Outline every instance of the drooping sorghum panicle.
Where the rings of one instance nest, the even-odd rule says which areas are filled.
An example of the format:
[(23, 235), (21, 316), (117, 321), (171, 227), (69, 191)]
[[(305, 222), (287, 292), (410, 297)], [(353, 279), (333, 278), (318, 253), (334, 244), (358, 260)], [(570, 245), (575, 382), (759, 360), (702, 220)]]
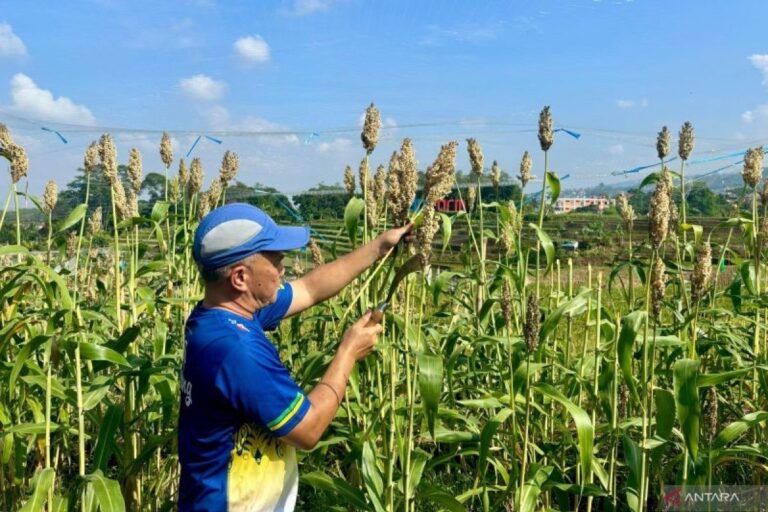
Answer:
[(501, 183), (501, 169), (497, 161), (495, 159), (492, 164), (491, 171), (491, 180), (492, 184), (497, 190)]
[(132, 190), (134, 194), (138, 194), (141, 188), (143, 176), (142, 159), (140, 152), (137, 148), (132, 148), (129, 154), (128, 175)]
[(344, 186), (346, 190), (349, 195), (354, 195), (355, 191), (355, 178), (352, 170), (350, 166), (346, 166), (344, 173)]
[(24, 147), (15, 143), (9, 131), (5, 125), (0, 122), (0, 156), (6, 158), (10, 164), (10, 170), (12, 182), (16, 183), (27, 175), (29, 163), (26, 151)]
[(703, 242), (698, 250), (696, 260), (691, 278), (691, 296), (694, 303), (698, 302), (705, 294), (710, 282), (712, 271), (712, 258), (710, 242)]
[(538, 346), (540, 326), (540, 313), (539, 309), (538, 298), (535, 293), (530, 293), (527, 299), (526, 314), (524, 326), (524, 339), (529, 353), (534, 352)]
[(168, 133), (164, 132), (162, 135), (159, 150), (162, 162), (166, 168), (169, 168), (172, 163), (173, 159), (173, 153), (171, 139)]
[(434, 205), (436, 201), (444, 197), (453, 187), (455, 180), (455, 160), (458, 143), (454, 141), (450, 141), (442, 146), (436, 159), (428, 168), (426, 172), (423, 196), (427, 205)]
[(651, 273), (651, 303), (653, 318), (659, 321), (663, 302), (667, 278), (665, 272), (665, 266), (661, 257), (657, 254), (652, 262)]
[(422, 217), (422, 222), (416, 234), (418, 246), (418, 252), (422, 267), (425, 268), (429, 265), (432, 249), (432, 242), (439, 228), (438, 217), (433, 204), (426, 204), (423, 210)]
[(95, 236), (101, 232), (102, 224), (102, 207), (98, 206), (94, 211), (88, 221), (88, 226), (89, 232), (91, 236)]
[[(669, 225), (670, 207), (670, 198), (667, 178), (663, 177), (657, 181), (655, 189), (651, 196), (649, 210), (649, 233), (651, 242), (654, 249), (658, 249), (667, 237)], [(661, 174), (667, 173), (666, 168)]]
[(629, 203), (627, 195), (624, 193), (620, 193), (617, 199), (618, 208), (626, 228), (628, 232), (631, 232), (633, 228), (634, 222), (636, 219), (636, 215), (633, 207)]
[(99, 156), (99, 144), (94, 140), (88, 147), (84, 155), (83, 167), (86, 174), (88, 174), (93, 171), (98, 164)]
[(718, 418), (718, 400), (716, 386), (709, 386), (705, 396), (703, 411), (704, 427), (709, 443), (717, 436)]
[(54, 209), (58, 199), (58, 189), (55, 180), (49, 180), (46, 185), (43, 196), (43, 208), (44, 212), (50, 214)]
[(189, 172), (186, 165), (185, 159), (181, 158), (179, 162), (178, 176), (180, 185), (183, 188), (187, 186), (190, 178)]
[(476, 177), (480, 177), (483, 175), (484, 161), (484, 156), (481, 147), (475, 138), (469, 138), (467, 141), (467, 145), (470, 161), (472, 174)]
[(477, 190), (475, 186), (469, 186), (467, 190), (467, 200), (466, 209), (470, 212), (474, 211), (476, 203), (477, 197)]
[(400, 193), (399, 197), (400, 209), (399, 207), (400, 216), (396, 221), (397, 225), (403, 225), (407, 219), (410, 208), (415, 198), (418, 181), (418, 164), (411, 139), (405, 138), (402, 143), (398, 158), (399, 180)]
[(234, 179), (237, 174), (239, 167), (239, 158), (237, 154), (228, 150), (223, 155), (219, 176), (222, 182), (224, 188)]
[(378, 142), (380, 126), (381, 126), (380, 113), (372, 102), (369, 107), (366, 109), (364, 123), (361, 138), (362, 142), (367, 154), (371, 154), (374, 150)]
[(693, 126), (690, 122), (686, 121), (681, 128), (679, 134), (678, 155), (683, 161), (688, 160), (694, 148), (695, 139)]
[(762, 176), (764, 154), (762, 146), (755, 148), (750, 148), (746, 151), (744, 159), (744, 166), (742, 171), (742, 175), (744, 183), (753, 189), (757, 186)]
[(196, 194), (202, 190), (204, 175), (202, 164), (199, 158), (193, 158), (190, 168), (190, 173), (188, 185), (188, 193), (190, 197)]
[(508, 279), (504, 280), (502, 284), (501, 308), (502, 312), (502, 316), (504, 321), (504, 325), (508, 327), (511, 325), (512, 317), (512, 296)]
[(661, 131), (659, 133), (658, 131), (656, 147), (658, 156), (661, 161), (668, 156), (670, 152), (671, 142), (671, 133), (668, 129), (667, 126), (663, 126)]
[(525, 151), (521, 160), (520, 167), (520, 173), (517, 177), (521, 183), (521, 187), (524, 189), (527, 184), (531, 179), (532, 177), (531, 173), (532, 169), (532, 159), (528, 151)]
[(310, 238), (308, 245), (309, 247), (313, 263), (315, 267), (322, 265), (324, 262), (324, 258), (321, 250), (317, 243), (314, 239)]
[(118, 182), (117, 167), (117, 151), (112, 137), (109, 133), (105, 133), (100, 137), (99, 146), (99, 152), (100, 162), (102, 165), (102, 170), (106, 179), (112, 186), (114, 188), (116, 182)]
[(554, 142), (553, 121), (549, 106), (545, 106), (540, 113), (539, 118), (539, 124), (538, 137), (542, 151), (548, 151)]
[(385, 199), (386, 193), (386, 173), (385, 168), (381, 163), (377, 168), (374, 178), (373, 191), (373, 195), (377, 203), (383, 203)]

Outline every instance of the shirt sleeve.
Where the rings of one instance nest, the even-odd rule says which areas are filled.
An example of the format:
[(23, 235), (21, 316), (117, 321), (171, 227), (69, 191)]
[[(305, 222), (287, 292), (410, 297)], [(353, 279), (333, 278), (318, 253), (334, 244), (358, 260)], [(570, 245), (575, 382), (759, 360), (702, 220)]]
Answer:
[(274, 330), (285, 316), (291, 304), (293, 297), (293, 293), (292, 286), (285, 281), (282, 286), (278, 291), (277, 298), (275, 302), (257, 311), (254, 317), (258, 320), (264, 331)]
[(217, 375), (215, 385), (229, 404), (240, 414), (249, 420), (257, 423), (279, 438), (286, 435), (303, 419), (310, 407), (309, 401), (275, 353), (267, 350), (258, 350), (248, 346), (236, 348), (225, 358)]

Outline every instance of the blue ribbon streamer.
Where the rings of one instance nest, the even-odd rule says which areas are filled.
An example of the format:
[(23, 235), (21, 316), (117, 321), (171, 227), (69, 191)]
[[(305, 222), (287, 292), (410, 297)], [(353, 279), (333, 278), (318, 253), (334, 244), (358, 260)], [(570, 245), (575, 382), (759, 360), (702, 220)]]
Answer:
[(218, 144), (222, 144), (222, 140), (217, 139), (207, 135), (205, 135), (205, 138), (214, 142)]
[(45, 127), (41, 127), (41, 130), (49, 132), (55, 133), (58, 137), (64, 144), (68, 143), (67, 139), (59, 132), (55, 130)]
[(190, 148), (186, 155), (186, 157), (189, 157), (192, 152), (200, 140), (202, 136), (198, 136), (197, 138)]
[(581, 134), (564, 128), (558, 128), (553, 131), (555, 132), (559, 132), (561, 131), (566, 133), (573, 137), (573, 138), (578, 139), (581, 137)]

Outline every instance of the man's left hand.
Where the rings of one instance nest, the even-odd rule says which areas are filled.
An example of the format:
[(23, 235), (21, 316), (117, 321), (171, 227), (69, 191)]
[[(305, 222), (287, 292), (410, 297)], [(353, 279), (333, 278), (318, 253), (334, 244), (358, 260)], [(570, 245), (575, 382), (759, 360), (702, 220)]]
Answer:
[(379, 235), (376, 240), (379, 245), (379, 249), (380, 257), (385, 255), (402, 240), (408, 243), (412, 242), (415, 238), (415, 233), (413, 229), (413, 223), (409, 222), (405, 226), (388, 230)]

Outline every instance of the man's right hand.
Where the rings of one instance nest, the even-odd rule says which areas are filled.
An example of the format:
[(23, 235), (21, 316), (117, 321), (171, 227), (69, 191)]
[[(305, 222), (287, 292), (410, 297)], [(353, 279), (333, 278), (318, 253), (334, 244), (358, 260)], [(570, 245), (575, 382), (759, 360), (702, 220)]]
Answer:
[(376, 323), (370, 326), (372, 312), (368, 310), (361, 318), (348, 328), (343, 337), (339, 350), (347, 352), (353, 357), (355, 361), (359, 361), (371, 353), (376, 344), (378, 335), (382, 332), (383, 328), (381, 324)]

